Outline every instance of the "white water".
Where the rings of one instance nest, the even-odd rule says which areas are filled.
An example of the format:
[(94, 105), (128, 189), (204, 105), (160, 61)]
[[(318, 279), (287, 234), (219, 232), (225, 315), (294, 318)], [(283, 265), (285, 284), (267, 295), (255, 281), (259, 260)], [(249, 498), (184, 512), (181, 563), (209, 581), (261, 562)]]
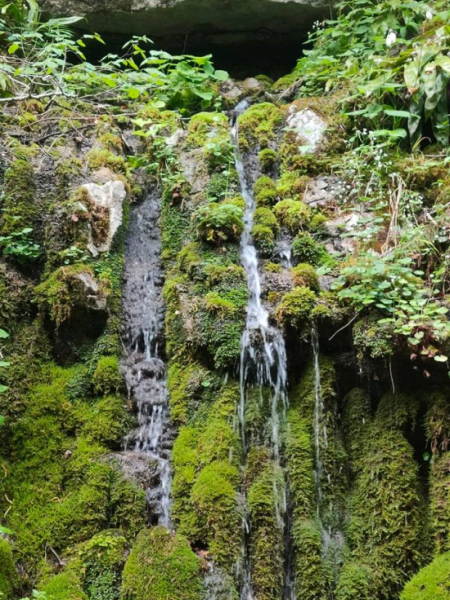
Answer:
[[(238, 116), (249, 106), (245, 101), (236, 106), (232, 131), (232, 139), (235, 151), (235, 164), (239, 180), (241, 192), (245, 202), (244, 227), (241, 239), (241, 262), (246, 273), (249, 296), (247, 307), (246, 324), (241, 340), (240, 371), (240, 401), (238, 411), (240, 431), (245, 460), (248, 450), (245, 419), (248, 383), (271, 389), (271, 417), (270, 421), (271, 439), (271, 450), (275, 468), (274, 489), (277, 522), (281, 532), (287, 532), (287, 516), (286, 485), (277, 486), (277, 475), (280, 469), (281, 440), (280, 429), (281, 422), (285, 417), (287, 405), (287, 362), (285, 342), (281, 331), (269, 324), (269, 315), (261, 300), (261, 280), (257, 253), (251, 233), (256, 205), (252, 190), (253, 178), (246, 168), (239, 149)], [(251, 525), (248, 520), (248, 515), (243, 515), (244, 543), (242, 565), (242, 577), (241, 600), (255, 600), (251, 577), (251, 556), (249, 556), (248, 541)], [(292, 572), (285, 574), (283, 600), (295, 600)], [(289, 253), (285, 250), (285, 260), (290, 260)]]
[(170, 510), (171, 471), (170, 464), (171, 434), (170, 428), (165, 365), (162, 354), (162, 341), (164, 322), (164, 308), (162, 298), (163, 277), (160, 256), (161, 246), (159, 224), (159, 200), (156, 193), (146, 197), (144, 201), (132, 210), (126, 247), (123, 300), (124, 314), (124, 330), (123, 339), (125, 355), (122, 365), (129, 395), (137, 407), (138, 427), (125, 439), (125, 449), (148, 458), (153, 473), (152, 484), (146, 491), (151, 521), (170, 528)]

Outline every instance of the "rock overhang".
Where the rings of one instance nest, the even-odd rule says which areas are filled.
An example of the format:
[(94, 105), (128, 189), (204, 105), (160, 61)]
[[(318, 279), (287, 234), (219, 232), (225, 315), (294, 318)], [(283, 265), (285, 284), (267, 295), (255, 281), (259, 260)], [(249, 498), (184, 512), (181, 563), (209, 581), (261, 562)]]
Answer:
[(329, 13), (330, 3), (323, 0), (40, 0), (41, 7), (45, 12), (55, 15), (79, 15), (85, 18), (79, 23), (82, 29), (99, 32), (107, 37), (111, 36), (116, 39), (145, 34), (154, 40), (156, 45), (170, 51), (197, 54), (211, 52), (218, 55), (223, 63), (226, 53), (230, 54), (229, 62), (256, 63), (260, 62), (263, 69), (265, 62), (292, 62), (300, 53), (301, 44), (314, 21), (326, 17)]

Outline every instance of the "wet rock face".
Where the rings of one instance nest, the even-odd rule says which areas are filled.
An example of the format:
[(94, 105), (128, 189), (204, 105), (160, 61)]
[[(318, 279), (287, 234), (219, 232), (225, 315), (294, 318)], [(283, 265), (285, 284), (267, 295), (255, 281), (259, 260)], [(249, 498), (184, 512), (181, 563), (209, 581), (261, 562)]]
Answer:
[(86, 17), (86, 22), (80, 23), (81, 27), (101, 32), (125, 35), (146, 34), (165, 47), (183, 49), (190, 52), (196, 49), (205, 48), (238, 46), (251, 41), (283, 43), (285, 36), (295, 38), (298, 44), (304, 34), (310, 27), (313, 21), (328, 14), (329, 4), (324, 0), (39, 0), (44, 11), (58, 15), (78, 15)]

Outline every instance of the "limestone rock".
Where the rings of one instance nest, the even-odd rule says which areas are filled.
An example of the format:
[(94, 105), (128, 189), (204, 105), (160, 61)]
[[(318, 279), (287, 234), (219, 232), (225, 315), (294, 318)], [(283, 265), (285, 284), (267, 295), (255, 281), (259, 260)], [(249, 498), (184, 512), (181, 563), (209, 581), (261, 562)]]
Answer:
[(93, 256), (97, 256), (101, 253), (109, 251), (115, 234), (122, 223), (123, 213), (123, 202), (126, 196), (126, 192), (125, 187), (122, 181), (113, 180), (100, 185), (93, 183), (88, 183), (81, 186), (81, 189), (86, 191), (85, 196), (89, 204), (87, 208), (91, 214), (89, 237), (87, 247)]
[(327, 122), (316, 112), (310, 108), (305, 108), (298, 110), (294, 103), (289, 110), (286, 125), (288, 130), (295, 132), (300, 145), (299, 149), (300, 153), (315, 153), (324, 139), (325, 132), (328, 126)]

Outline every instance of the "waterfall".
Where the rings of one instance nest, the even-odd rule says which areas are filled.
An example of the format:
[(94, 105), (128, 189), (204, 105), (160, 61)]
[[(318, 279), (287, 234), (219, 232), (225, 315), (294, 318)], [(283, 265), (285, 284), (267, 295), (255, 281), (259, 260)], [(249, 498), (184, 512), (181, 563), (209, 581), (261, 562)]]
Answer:
[[(248, 383), (255, 383), (259, 388), (268, 387), (271, 393), (271, 416), (270, 420), (272, 457), (277, 471), (281, 466), (281, 422), (284, 418), (287, 406), (287, 362), (285, 342), (282, 332), (269, 324), (269, 315), (261, 300), (261, 280), (257, 253), (252, 236), (253, 219), (256, 207), (253, 192), (253, 177), (245, 165), (239, 147), (238, 117), (248, 106), (247, 101), (243, 101), (234, 110), (234, 120), (231, 132), (235, 155), (235, 165), (239, 180), (241, 192), (245, 202), (244, 225), (240, 246), (241, 262), (246, 273), (249, 296), (248, 301), (245, 327), (241, 339), (240, 372), (240, 401), (238, 411), (239, 425), (245, 462), (248, 451), (248, 441), (246, 437), (245, 417)], [(251, 525), (244, 510), (243, 524), (244, 536), (241, 600), (255, 600), (251, 578), (251, 558), (249, 554), (248, 541)], [(277, 518), (281, 531), (288, 531), (286, 481), (280, 490), (274, 476), (274, 490)], [(282, 597), (286, 600), (295, 600), (292, 573), (288, 572), (285, 575), (285, 590)], [(286, 557), (287, 572), (291, 561)]]
[[(322, 392), (320, 364), (319, 338), (317, 328), (314, 324), (311, 330), (311, 344), (313, 356), (314, 378), (314, 409), (313, 428), (314, 432), (315, 476), (316, 497), (317, 507), (316, 513), (321, 533), (322, 547), (322, 556), (337, 568), (341, 559), (344, 542), (343, 532), (337, 527), (330, 516), (334, 511), (332, 500), (325, 497), (323, 486), (324, 479), (326, 479), (330, 488), (333, 483), (331, 473), (327, 472), (323, 459), (323, 454), (327, 451), (329, 443), (324, 400)], [(328, 518), (324, 515), (323, 507), (328, 500)]]
[(124, 326), (123, 338), (124, 354), (122, 364), (129, 396), (137, 407), (138, 427), (128, 435), (125, 441), (125, 449), (146, 457), (150, 463), (153, 471), (152, 481), (146, 492), (149, 509), (153, 522), (170, 528), (170, 497), (171, 479), (170, 454), (172, 439), (169, 420), (169, 413), (163, 345), (164, 307), (162, 297), (163, 274), (161, 260), (161, 246), (159, 222), (160, 207), (158, 194), (156, 190), (146, 196), (143, 202), (132, 209), (125, 253), (124, 287), (123, 292)]

